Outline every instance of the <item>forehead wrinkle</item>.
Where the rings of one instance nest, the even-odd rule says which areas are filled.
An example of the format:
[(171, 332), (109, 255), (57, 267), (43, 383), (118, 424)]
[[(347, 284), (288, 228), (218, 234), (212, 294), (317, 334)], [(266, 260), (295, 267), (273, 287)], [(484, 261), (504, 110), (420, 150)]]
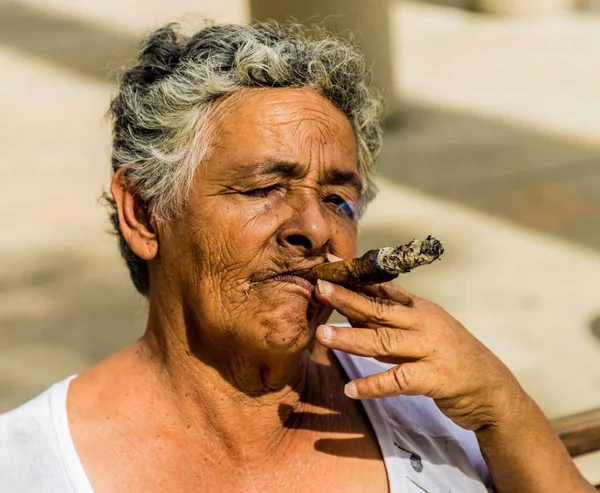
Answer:
[(336, 130), (333, 119), (328, 117), (324, 112), (313, 110), (304, 110), (310, 114), (297, 119), (290, 123), (294, 125), (292, 132), (293, 138), (299, 140), (308, 155), (308, 161), (309, 165), (314, 162), (321, 170), (320, 173), (324, 173), (325, 164), (333, 157), (332, 155), (335, 151), (335, 145), (343, 142), (339, 131), (336, 136)]
[[(335, 145), (325, 145), (335, 138), (330, 125), (323, 125), (324, 122), (322, 118), (316, 119), (310, 118), (309, 121), (315, 121), (318, 125), (305, 125), (307, 119), (298, 119), (291, 121), (279, 122), (274, 126), (278, 127), (291, 126), (291, 134), (285, 131), (280, 132), (272, 128), (270, 132), (272, 138), (282, 146), (282, 151), (290, 147), (299, 151), (296, 159), (291, 160), (301, 165), (306, 173), (315, 164), (319, 170), (316, 176), (325, 174), (326, 163), (332, 161), (336, 152)], [(341, 139), (337, 138), (336, 143), (341, 143)], [(315, 183), (320, 182), (319, 178), (315, 178)]]
[[(302, 166), (303, 174), (313, 168), (316, 174), (310, 173), (315, 183), (320, 182), (329, 167), (342, 165), (340, 169), (347, 170), (350, 162), (346, 159), (352, 157), (353, 169), (356, 165), (356, 145), (355, 134), (347, 117), (320, 95), (316, 101), (311, 93), (307, 93), (307, 99), (288, 98), (289, 91), (265, 90), (265, 92), (251, 92), (229, 103), (231, 111), (223, 126), (221, 136), (226, 138), (226, 147), (231, 147), (231, 157), (236, 156), (235, 173), (240, 172), (240, 176), (259, 176), (263, 170), (257, 170), (255, 166), (266, 161), (293, 162)], [(244, 152), (239, 142), (247, 138), (251, 140), (249, 152)], [(262, 104), (257, 104), (252, 101), (262, 94), (270, 96)], [(287, 96), (270, 99), (271, 95), (275, 96), (279, 94)], [(228, 159), (227, 155), (223, 155), (224, 161), (234, 163)], [(222, 149), (228, 154), (229, 149)], [(325, 180), (338, 182), (341, 180)]]
[(336, 135), (336, 125), (334, 125), (333, 118), (328, 117), (324, 112), (314, 110), (304, 109), (304, 111), (310, 113), (291, 121), (295, 122), (294, 135), (300, 134), (301, 137), (316, 138), (322, 143), (326, 143), (328, 139), (333, 139)]

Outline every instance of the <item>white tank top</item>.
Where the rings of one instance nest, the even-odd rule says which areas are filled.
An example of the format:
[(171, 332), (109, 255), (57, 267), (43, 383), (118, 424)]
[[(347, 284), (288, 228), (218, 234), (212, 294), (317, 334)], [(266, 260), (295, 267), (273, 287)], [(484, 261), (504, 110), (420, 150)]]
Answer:
[[(479, 450), (474, 434), (458, 427), (442, 414), (430, 398), (401, 396), (393, 398), (368, 400), (362, 402), (375, 433), (384, 459), (391, 493), (485, 493), (489, 491), (484, 484), (489, 483), (488, 472)], [(0, 416), (0, 493), (93, 493), (93, 489), (87, 477), (74, 445), (69, 428), (66, 404), (68, 388), (73, 376), (54, 385), (27, 403)], [(340, 352), (334, 352), (350, 379), (354, 379), (385, 370), (390, 367), (372, 359), (359, 357)]]

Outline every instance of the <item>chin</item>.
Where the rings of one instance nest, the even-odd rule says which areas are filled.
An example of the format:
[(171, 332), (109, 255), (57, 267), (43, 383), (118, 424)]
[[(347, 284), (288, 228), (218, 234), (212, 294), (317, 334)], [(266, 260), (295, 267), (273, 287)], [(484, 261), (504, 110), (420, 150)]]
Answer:
[(286, 309), (275, 310), (268, 315), (268, 320), (261, 324), (262, 328), (267, 330), (264, 334), (264, 341), (270, 350), (274, 350), (278, 352), (290, 352), (294, 353), (304, 350), (308, 345), (314, 334), (314, 328), (311, 332), (306, 316), (306, 312), (296, 312), (290, 307)]
[(270, 309), (266, 308), (263, 313), (254, 318), (253, 325), (259, 323), (253, 332), (261, 339), (260, 345), (268, 352), (283, 353), (298, 353), (307, 348), (314, 336), (316, 327), (307, 320), (307, 304), (305, 300), (304, 303), (294, 302), (279, 305)]
[(255, 339), (263, 349), (269, 352), (281, 354), (286, 353), (294, 354), (302, 351), (309, 347), (313, 341), (316, 329), (319, 325), (326, 322), (333, 310), (320, 304), (310, 293), (306, 293), (304, 289), (285, 283), (278, 283), (277, 289), (273, 289), (274, 285), (269, 285), (268, 291), (261, 289), (251, 301), (252, 307), (247, 306), (248, 312), (255, 314), (248, 319), (253, 328), (252, 332)]

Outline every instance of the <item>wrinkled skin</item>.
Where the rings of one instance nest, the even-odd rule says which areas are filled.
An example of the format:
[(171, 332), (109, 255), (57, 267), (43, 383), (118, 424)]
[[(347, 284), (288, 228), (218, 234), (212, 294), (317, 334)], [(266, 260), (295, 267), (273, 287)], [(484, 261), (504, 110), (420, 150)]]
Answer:
[[(313, 285), (293, 273), (324, 262), (329, 253), (347, 257), (356, 255), (357, 224), (354, 212), (360, 194), (355, 133), (345, 115), (320, 95), (308, 89), (256, 89), (241, 91), (222, 103), (212, 121), (216, 123), (212, 152), (199, 164), (182, 215), (172, 223), (157, 222), (138, 202), (121, 171), (114, 175), (111, 190), (118, 209), (121, 232), (134, 253), (148, 262), (150, 281), (148, 325), (143, 338), (74, 379), (69, 389), (68, 409), (74, 443), (96, 492), (261, 491), (388, 491), (385, 469), (377, 441), (360, 405), (344, 396), (343, 387), (347, 379), (334, 355), (314, 340), (315, 328), (326, 321), (332, 309), (316, 300)], [(344, 446), (344, 453), (338, 454), (334, 448)]]
[(319, 340), (324, 346), (367, 357), (373, 357), (383, 362), (394, 365), (390, 370), (354, 381), (346, 386), (346, 394), (354, 398), (390, 397), (400, 395), (425, 395), (432, 398), (443, 413), (463, 428), (475, 431), (518, 416), (527, 400), (516, 379), (501, 361), (460, 323), (439, 306), (409, 293), (391, 282), (362, 288), (362, 294), (355, 293), (343, 287), (321, 281), (317, 293), (320, 301), (335, 308), (351, 320), (353, 328), (321, 326), (317, 334)]
[[(303, 285), (300, 278), (272, 279), (278, 275), (309, 268), (325, 261), (327, 252), (347, 257), (355, 255), (357, 230), (355, 211), (360, 196), (355, 137), (348, 119), (328, 101), (305, 88), (274, 91), (254, 90), (225, 103), (221, 111), (236, 116), (226, 119), (217, 132), (216, 144), (206, 166), (199, 166), (183, 217), (160, 233), (160, 251), (151, 273), (151, 284), (168, 281), (175, 299), (182, 299), (188, 316), (198, 330), (189, 336), (191, 347), (198, 356), (229, 372), (229, 379), (243, 379), (248, 360), (265, 362), (265, 367), (276, 366), (278, 358), (287, 357), (307, 347), (317, 326), (329, 317), (331, 309), (317, 302), (312, 295), (313, 285)], [(269, 369), (262, 384), (268, 388), (279, 385), (273, 373)]]
[[(73, 442), (97, 493), (117, 491), (173, 492), (188, 491), (389, 491), (382, 456), (368, 421), (356, 403), (341, 394), (347, 378), (327, 347), (379, 358), (395, 365), (394, 370), (346, 384), (347, 395), (368, 398), (404, 394), (425, 394), (434, 398), (442, 411), (462, 426), (475, 430), (499, 492), (588, 491), (542, 414), (521, 389), (506, 367), (460, 324), (440, 308), (388, 284), (365, 288), (363, 294), (324, 284), (319, 291), (294, 273), (325, 261), (329, 253), (344, 258), (356, 256), (356, 203), (360, 197), (355, 137), (348, 119), (324, 98), (307, 89), (259, 89), (243, 91), (223, 103), (212, 152), (199, 167), (182, 216), (171, 224), (158, 223), (141, 208), (120, 171), (115, 174), (111, 189), (117, 205), (121, 232), (135, 254), (148, 261), (150, 278), (148, 327), (144, 338), (78, 376), (70, 385), (67, 405)], [(329, 338), (324, 324), (333, 308), (350, 318), (355, 328), (330, 328)], [(317, 443), (343, 443), (343, 453), (322, 453)]]
[(521, 404), (523, 393), (507, 368), (456, 320), (433, 304), (410, 295), (391, 283), (364, 289), (369, 298), (332, 284), (329, 295), (318, 292), (313, 297), (312, 286), (303, 286), (300, 279), (277, 278), (283, 274), (309, 268), (324, 261), (328, 253), (347, 258), (356, 254), (356, 218), (352, 211), (360, 192), (351, 182), (335, 185), (326, 182), (332, 171), (357, 176), (355, 138), (347, 118), (321, 97), (306, 90), (264, 91), (249, 92), (225, 104), (221, 110), (235, 116), (226, 119), (219, 130), (215, 148), (206, 165), (198, 170), (184, 215), (164, 232), (152, 277), (175, 280), (169, 291), (177, 293), (187, 312), (188, 342), (195, 355), (217, 368), (239, 388), (250, 394), (282, 387), (295, 369), (289, 360), (309, 346), (316, 329), (336, 309), (354, 322), (355, 329), (331, 328), (331, 339), (319, 338), (321, 345), (360, 355), (376, 357), (400, 366), (388, 372), (352, 383), (358, 397), (385, 397), (402, 394), (424, 394), (434, 398), (442, 410), (461, 426), (474, 430), (496, 423)]

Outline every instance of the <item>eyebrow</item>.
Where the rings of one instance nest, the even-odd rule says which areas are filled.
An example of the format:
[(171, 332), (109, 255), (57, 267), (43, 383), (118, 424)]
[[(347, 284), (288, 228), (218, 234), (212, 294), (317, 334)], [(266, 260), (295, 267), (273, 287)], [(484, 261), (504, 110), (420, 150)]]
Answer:
[[(245, 179), (258, 176), (273, 175), (273, 174), (282, 176), (286, 178), (295, 179), (302, 177), (306, 169), (300, 163), (278, 160), (266, 160), (266, 161), (254, 163), (243, 168), (236, 173), (236, 179)], [(326, 170), (324, 179), (319, 181), (321, 185), (348, 185), (354, 188), (360, 197), (363, 192), (363, 184), (361, 178), (357, 173), (350, 171), (343, 171), (336, 168)]]
[(253, 163), (244, 167), (235, 173), (235, 177), (238, 179), (244, 179), (251, 178), (262, 175), (280, 175), (289, 178), (297, 178), (301, 177), (303, 173), (303, 169), (301, 165), (294, 162), (275, 160), (265, 160), (267, 161)]
[(362, 196), (363, 190), (363, 185), (362, 181), (360, 177), (357, 173), (350, 171), (342, 171), (338, 169), (334, 168), (326, 171), (325, 178), (323, 181), (324, 184), (333, 185), (348, 185), (354, 188), (357, 192), (359, 196)]

